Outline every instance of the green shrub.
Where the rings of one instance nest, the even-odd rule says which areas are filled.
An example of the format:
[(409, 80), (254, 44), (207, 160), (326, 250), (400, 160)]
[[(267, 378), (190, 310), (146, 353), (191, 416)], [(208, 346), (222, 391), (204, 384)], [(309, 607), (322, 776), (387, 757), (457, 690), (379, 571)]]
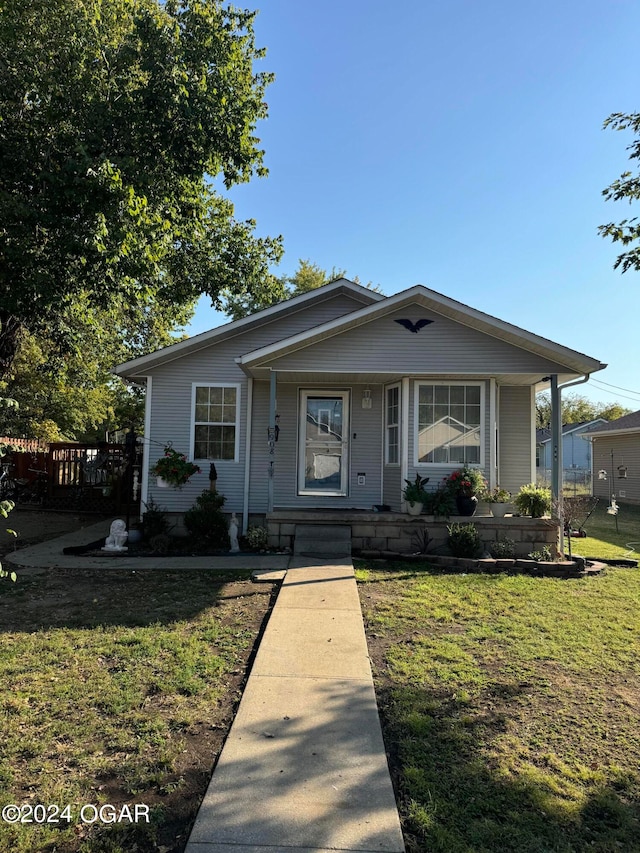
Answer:
[(152, 500), (145, 504), (146, 509), (142, 515), (142, 528), (144, 540), (148, 541), (152, 538), (161, 534), (167, 534), (170, 528), (166, 515), (166, 511), (161, 508)]
[(551, 507), (551, 493), (549, 489), (531, 483), (521, 487), (513, 502), (518, 511), (522, 514), (537, 518), (541, 517), (550, 511)]
[(489, 548), (489, 552), (493, 558), (513, 558), (515, 555), (515, 541), (508, 537), (504, 536), (492, 543)]
[(425, 497), (423, 501), (425, 514), (443, 517), (453, 514), (456, 508), (454, 498), (448, 489), (441, 488), (431, 492), (426, 492)]
[(248, 528), (244, 537), (247, 547), (252, 550), (258, 551), (266, 549), (268, 544), (268, 531), (264, 526), (253, 525)]
[(196, 499), (196, 504), (184, 514), (184, 525), (197, 542), (215, 548), (228, 549), (230, 545), (228, 530), (228, 523), (222, 509), (226, 499), (219, 493), (206, 490)]
[(551, 553), (550, 547), (545, 545), (539, 550), (535, 550), (529, 553), (528, 556), (531, 559), (539, 561), (544, 561), (549, 562), (553, 560)]
[(455, 522), (447, 526), (448, 534), (448, 544), (453, 556), (458, 557), (476, 558), (481, 553), (482, 547), (482, 542), (476, 526), (471, 523), (461, 523)]

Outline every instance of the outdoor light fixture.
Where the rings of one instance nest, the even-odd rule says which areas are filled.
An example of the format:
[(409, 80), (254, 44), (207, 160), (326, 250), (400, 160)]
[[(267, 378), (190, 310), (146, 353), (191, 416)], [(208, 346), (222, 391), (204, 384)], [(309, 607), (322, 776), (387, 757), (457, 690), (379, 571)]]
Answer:
[(607, 474), (606, 470), (602, 469), (598, 471), (598, 479), (601, 480), (607, 480)]
[(372, 409), (372, 403), (371, 392), (368, 387), (363, 391), (362, 400), (362, 409)]

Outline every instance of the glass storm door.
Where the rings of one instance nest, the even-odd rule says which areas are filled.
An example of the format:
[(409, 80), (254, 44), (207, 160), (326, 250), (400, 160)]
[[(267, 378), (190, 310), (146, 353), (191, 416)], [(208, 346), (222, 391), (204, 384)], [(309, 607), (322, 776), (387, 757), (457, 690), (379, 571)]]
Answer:
[(348, 412), (349, 392), (321, 392), (303, 391), (301, 397), (300, 454), (299, 475), (299, 494), (346, 496), (348, 488)]

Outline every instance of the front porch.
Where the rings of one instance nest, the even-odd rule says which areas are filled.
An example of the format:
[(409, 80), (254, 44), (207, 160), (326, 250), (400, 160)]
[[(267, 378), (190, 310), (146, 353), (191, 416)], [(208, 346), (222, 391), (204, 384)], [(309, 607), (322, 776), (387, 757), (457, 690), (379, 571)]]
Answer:
[(536, 519), (527, 517), (511, 516), (496, 518), (490, 515), (488, 508), (482, 507), (474, 517), (453, 516), (446, 518), (423, 515), (414, 517), (398, 512), (377, 512), (355, 509), (336, 510), (318, 509), (277, 509), (266, 515), (270, 547), (295, 549), (296, 525), (326, 525), (351, 527), (351, 546), (354, 556), (363, 551), (390, 552), (408, 554), (422, 550), (426, 532), (433, 541), (429, 545), (429, 552), (443, 553), (447, 538), (447, 525), (453, 522), (472, 522), (477, 526), (483, 541), (487, 545), (506, 536), (515, 541), (516, 557), (525, 557), (532, 551), (548, 546), (554, 558), (557, 553), (559, 527), (556, 520), (549, 518)]

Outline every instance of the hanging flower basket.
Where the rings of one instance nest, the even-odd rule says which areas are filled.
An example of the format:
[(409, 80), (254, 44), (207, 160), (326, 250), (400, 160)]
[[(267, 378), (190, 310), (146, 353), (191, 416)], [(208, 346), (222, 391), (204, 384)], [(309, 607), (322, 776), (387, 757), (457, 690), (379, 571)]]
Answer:
[(193, 475), (200, 472), (200, 468), (192, 462), (188, 461), (186, 455), (174, 450), (170, 444), (164, 447), (164, 455), (156, 461), (155, 465), (151, 468), (151, 474), (157, 476), (157, 483), (158, 487), (163, 488), (171, 487), (180, 488), (186, 484)]

